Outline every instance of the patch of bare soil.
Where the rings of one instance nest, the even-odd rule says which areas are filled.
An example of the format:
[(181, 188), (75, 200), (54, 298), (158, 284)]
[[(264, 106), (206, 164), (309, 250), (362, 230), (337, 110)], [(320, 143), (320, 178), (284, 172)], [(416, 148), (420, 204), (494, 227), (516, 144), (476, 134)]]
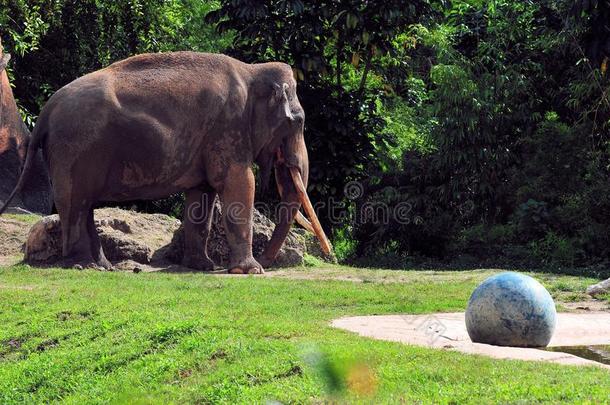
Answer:
[[(0, 260), (8, 257), (11, 261), (15, 258), (13, 257), (22, 255), (22, 247), (26, 239), (30, 228), (30, 224), (8, 217), (0, 217)], [(0, 266), (4, 263), (0, 262)]]
[(600, 300), (588, 299), (590, 300), (575, 302), (562, 302), (561, 304), (567, 311), (565, 312), (584, 313), (596, 312), (605, 311), (610, 311), (610, 307), (608, 301)]
[(441, 282), (464, 281), (482, 281), (486, 278), (494, 274), (498, 270), (490, 269), (484, 269), (465, 272), (441, 271), (416, 271), (349, 268), (328, 265), (328, 267), (295, 268), (279, 269), (270, 269), (265, 275), (268, 277), (298, 279), (296, 280), (346, 281), (358, 283), (376, 283), (380, 284), (401, 283), (424, 282), (428, 281), (436, 283)]
[(0, 256), (0, 267), (8, 266), (12, 266), (18, 263), (22, 260), (22, 257), (16, 256)]

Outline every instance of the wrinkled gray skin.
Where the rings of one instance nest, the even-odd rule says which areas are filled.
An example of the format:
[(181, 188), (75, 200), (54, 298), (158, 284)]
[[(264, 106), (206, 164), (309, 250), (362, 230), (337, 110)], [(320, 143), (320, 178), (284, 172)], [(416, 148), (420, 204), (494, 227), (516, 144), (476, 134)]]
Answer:
[[(4, 53), (0, 41), (0, 200), (4, 202), (11, 193), (18, 181), (20, 169), (24, 163), (27, 146), (30, 137), (30, 133), (22, 120), (10, 85), (8, 76), (5, 70), (10, 60), (10, 54)], [(13, 206), (22, 208), (37, 213), (46, 214), (50, 213), (52, 207), (51, 192), (51, 187), (41, 153), (36, 153), (33, 164), (35, 174), (29, 177), (16, 197), (13, 201)]]
[[(135, 56), (78, 79), (58, 91), (43, 108), (32, 136), (23, 177), (27, 177), (31, 157), (41, 146), (49, 168), (56, 206), (62, 223), (63, 253), (66, 265), (111, 267), (102, 250), (93, 220), (93, 207), (97, 202), (163, 198), (177, 192), (186, 192), (184, 266), (208, 271), (214, 267), (206, 250), (214, 198), (218, 193), (226, 213), (224, 220), (231, 251), (230, 269), (237, 273), (258, 273), (272, 263), (286, 236), (300, 205), (287, 167), (297, 167), (306, 184), (308, 176), (308, 158), (303, 135), (304, 113), (296, 95), (296, 84), (289, 66), (281, 63), (247, 64), (223, 55), (184, 52)], [(256, 161), (265, 177), (275, 165), (277, 182), (283, 189), (283, 209), (271, 241), (262, 257), (257, 262), (252, 255), (252, 223), (255, 183), (252, 167)], [(279, 149), (284, 160), (276, 161)]]

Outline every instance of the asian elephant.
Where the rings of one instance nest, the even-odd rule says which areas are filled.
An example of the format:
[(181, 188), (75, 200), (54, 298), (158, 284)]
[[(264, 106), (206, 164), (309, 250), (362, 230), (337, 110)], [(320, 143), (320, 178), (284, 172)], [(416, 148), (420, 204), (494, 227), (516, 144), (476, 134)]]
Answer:
[[(14, 194), (19, 190), (28, 175), (38, 148), (42, 148), (51, 179), (55, 204), (61, 221), (64, 265), (112, 267), (103, 252), (94, 224), (93, 209), (98, 202), (113, 202), (140, 199), (159, 199), (178, 192), (186, 193), (184, 266), (209, 271), (214, 265), (206, 251), (215, 195), (219, 195), (225, 214), (223, 219), (231, 251), (229, 272), (239, 274), (259, 274), (273, 262), (303, 201), (311, 206), (304, 192), (308, 178), (308, 157), (303, 133), (305, 116), (296, 94), (296, 84), (290, 67), (282, 63), (247, 64), (224, 55), (189, 52), (174, 52), (134, 56), (82, 77), (63, 87), (52, 96), (41, 112), (29, 143), (26, 162)], [(258, 164), (264, 179), (274, 167), (283, 202), (277, 224), (268, 247), (258, 261), (252, 255), (252, 226), (255, 189), (254, 163)], [(316, 218), (311, 218), (313, 223), (320, 225)]]
[[(30, 136), (27, 126), (23, 122), (16, 103), (6, 70), (5, 70), (11, 58), (10, 54), (4, 53), (0, 41), (0, 200), (5, 201), (11, 193), (18, 181), (20, 170), (25, 161), (25, 156)], [(23, 185), (21, 189), (12, 202), (14, 207), (23, 208), (29, 211), (44, 214), (49, 214), (52, 208), (51, 187), (41, 153), (39, 151), (34, 158), (33, 167), (34, 172)]]

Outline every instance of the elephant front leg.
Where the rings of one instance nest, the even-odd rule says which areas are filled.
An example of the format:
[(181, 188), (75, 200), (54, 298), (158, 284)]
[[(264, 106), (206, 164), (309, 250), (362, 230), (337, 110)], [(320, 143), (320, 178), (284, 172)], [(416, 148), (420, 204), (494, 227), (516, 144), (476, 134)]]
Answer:
[(214, 211), (214, 201), (216, 196), (216, 192), (206, 192), (195, 189), (186, 192), (186, 199), (184, 215), (184, 252), (182, 265), (189, 268), (206, 271), (210, 271), (214, 270), (214, 263), (207, 254), (207, 245), (212, 223)]
[(252, 249), (253, 215), (255, 184), (254, 176), (250, 166), (233, 164), (228, 169), (221, 194), (223, 209), (223, 221), (230, 250), (229, 274), (264, 274), (264, 268), (253, 258)]

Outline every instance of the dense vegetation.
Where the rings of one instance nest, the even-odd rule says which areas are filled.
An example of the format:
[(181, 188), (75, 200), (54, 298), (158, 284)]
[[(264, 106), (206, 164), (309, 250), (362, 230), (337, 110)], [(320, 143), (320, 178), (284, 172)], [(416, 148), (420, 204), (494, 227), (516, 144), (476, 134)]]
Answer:
[[(129, 0), (1, 0), (0, 33), (7, 49), (17, 55), (11, 71), (16, 94), (30, 125), (49, 94), (80, 75), (135, 53), (181, 49), (221, 51), (248, 61), (282, 60), (293, 65), (307, 117), (306, 136), (311, 154), (311, 195), (316, 200), (338, 202), (340, 211), (320, 210), (326, 226), (333, 229), (334, 241), (344, 258), (388, 256), (399, 266), (415, 254), (452, 259), (468, 256), (473, 260), (503, 258), (513, 262), (567, 266), (602, 265), (610, 259), (610, 104), (607, 68), (610, 56), (610, 2), (602, 0), (479, 1), (336, 1), (269, 0), (265, 1)], [(361, 215), (362, 209), (373, 204), (401, 214), (368, 220)], [(175, 198), (142, 208), (173, 211)], [(348, 182), (358, 182), (358, 194), (345, 193)], [(272, 194), (260, 198), (273, 201)]]

